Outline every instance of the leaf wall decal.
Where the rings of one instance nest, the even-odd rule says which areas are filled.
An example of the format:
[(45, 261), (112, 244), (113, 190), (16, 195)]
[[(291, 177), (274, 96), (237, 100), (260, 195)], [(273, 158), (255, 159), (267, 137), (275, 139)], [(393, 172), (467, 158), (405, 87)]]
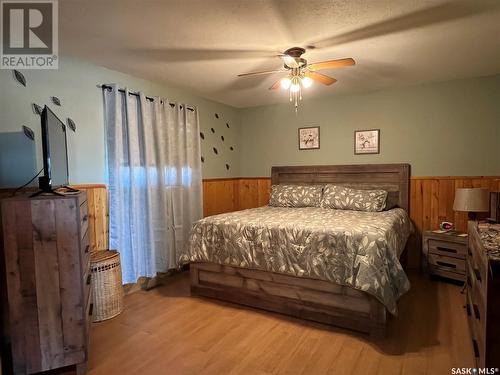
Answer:
[(43, 108), (37, 104), (36, 103), (32, 103), (32, 107), (35, 114), (40, 115), (42, 114), (43, 110)]
[(230, 165), (229, 164), (225, 164), (226, 169), (229, 170), (230, 169)]
[(217, 148), (213, 147), (213, 150), (215, 154), (218, 154), (218, 152)]
[(61, 106), (61, 102), (59, 98), (55, 96), (52, 96), (51, 99), (54, 104), (58, 106)]
[(35, 140), (35, 135), (32, 129), (28, 127), (23, 125), (22, 127), (23, 131), (26, 136), (27, 137), (33, 141)]
[(76, 132), (76, 125), (74, 121), (70, 118), (67, 118), (67, 124), (70, 129), (74, 132)]
[(20, 72), (17, 70), (13, 70), (14, 76), (15, 79), (22, 85), (26, 87), (26, 79), (24, 75)]
[(200, 132), (200, 136), (203, 141), (205, 138), (204, 133), (202, 132)]

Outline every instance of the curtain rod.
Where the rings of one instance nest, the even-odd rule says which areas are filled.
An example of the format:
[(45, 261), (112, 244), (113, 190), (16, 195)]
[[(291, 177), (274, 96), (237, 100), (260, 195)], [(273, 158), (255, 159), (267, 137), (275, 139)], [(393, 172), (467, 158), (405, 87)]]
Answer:
[[(108, 85), (102, 84), (104, 85), (97, 85), (97, 87), (102, 89), (103, 90), (111, 90), (114, 88), (113, 87)], [(139, 96), (141, 95), (137, 92), (129, 92), (131, 91), (127, 92), (131, 95), (135, 96)], [(152, 97), (146, 96), (146, 100), (153, 101), (154, 101), (154, 98)], [(186, 106), (187, 109), (194, 112), (195, 110), (194, 108), (188, 107)], [(118, 89), (119, 92), (125, 93), (126, 91), (123, 89)], [(173, 107), (177, 104), (173, 103), (167, 103), (172, 107)], [(162, 103), (164, 102), (162, 101), (161, 101)]]

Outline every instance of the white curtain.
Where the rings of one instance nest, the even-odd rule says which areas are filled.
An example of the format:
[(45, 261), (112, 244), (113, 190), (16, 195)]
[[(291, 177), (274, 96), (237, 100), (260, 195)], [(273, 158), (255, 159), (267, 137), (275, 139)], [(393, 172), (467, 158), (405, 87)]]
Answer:
[(146, 99), (145, 94), (131, 95), (126, 88), (122, 93), (113, 84), (112, 89), (104, 90), (105, 117), (107, 140), (107, 166), (109, 189), (109, 216), (110, 248), (118, 250), (121, 254), (123, 283), (134, 283), (141, 276), (150, 277), (178, 266), (178, 256), (188, 237), (192, 223), (202, 217), (202, 186), (198, 112), (196, 108), (189, 108), (183, 104), (171, 103), (165, 98)]

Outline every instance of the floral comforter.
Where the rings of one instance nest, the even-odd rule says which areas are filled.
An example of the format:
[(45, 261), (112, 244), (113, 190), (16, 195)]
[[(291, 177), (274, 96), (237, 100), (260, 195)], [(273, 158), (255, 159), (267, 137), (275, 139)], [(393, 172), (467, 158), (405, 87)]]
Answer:
[(293, 208), (265, 206), (258, 208), (207, 217), (196, 222), (193, 226), (188, 244), (180, 258), (182, 264), (192, 261), (207, 262), (245, 268), (249, 268), (329, 281), (355, 288), (371, 294), (384, 304), (389, 312), (397, 314), (397, 299), (410, 289), (410, 284), (399, 260), (411, 231), (411, 224), (407, 213), (402, 209), (397, 208), (381, 212), (366, 212), (318, 208), (314, 207)]

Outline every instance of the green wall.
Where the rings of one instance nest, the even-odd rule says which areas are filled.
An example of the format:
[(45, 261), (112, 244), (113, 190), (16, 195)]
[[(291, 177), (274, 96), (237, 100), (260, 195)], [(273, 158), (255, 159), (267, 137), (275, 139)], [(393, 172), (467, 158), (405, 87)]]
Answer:
[[(411, 164), (413, 176), (464, 175), (500, 175), (500, 75), (488, 77), (461, 80), (380, 91), (366, 94), (343, 96), (334, 95), (320, 98), (307, 98), (307, 92), (296, 116), (292, 105), (287, 103), (276, 105), (241, 109), (241, 146), (240, 173), (244, 176), (269, 176), (271, 166), (280, 165), (393, 163), (406, 162)], [(381, 130), (381, 153), (377, 155), (353, 155), (354, 130), (368, 129), (377, 128)], [(320, 126), (320, 136), (321, 149), (298, 151), (298, 127)]]
[[(0, 69), (0, 187), (17, 186), (27, 181), (41, 168), (40, 119), (31, 109), (31, 103), (48, 104), (64, 122), (70, 116), (76, 123), (78, 128), (76, 133), (68, 132), (68, 141), (71, 183), (105, 183), (105, 147), (102, 92), (96, 85), (104, 83), (116, 83), (121, 87), (126, 87), (134, 91), (142, 91), (148, 95), (165, 97), (172, 101), (177, 101), (198, 107), (199, 111), (201, 129), (205, 136), (202, 146), (202, 153), (205, 159), (203, 166), (203, 178), (230, 177), (239, 176), (238, 164), (239, 136), (238, 111), (234, 108), (191, 94), (183, 90), (154, 83), (115, 71), (71, 59), (61, 59), (58, 71), (40, 70), (27, 70), (23, 72), (27, 80), (27, 87), (21, 86), (13, 77), (12, 71)], [(37, 142), (33, 145), (21, 132), (22, 125), (27, 125), (35, 131)], [(50, 96), (56, 96), (62, 100), (62, 107), (57, 107), (50, 102)], [(217, 147), (218, 155), (213, 152), (212, 147)], [(226, 163), (230, 165), (229, 171), (225, 168)], [(215, 118), (215, 113), (219, 114), (219, 119)], [(236, 150), (231, 152), (230, 145)], [(213, 127), (216, 133), (210, 132)], [(230, 129), (225, 124), (230, 123)], [(225, 140), (220, 139), (221, 134)]]

